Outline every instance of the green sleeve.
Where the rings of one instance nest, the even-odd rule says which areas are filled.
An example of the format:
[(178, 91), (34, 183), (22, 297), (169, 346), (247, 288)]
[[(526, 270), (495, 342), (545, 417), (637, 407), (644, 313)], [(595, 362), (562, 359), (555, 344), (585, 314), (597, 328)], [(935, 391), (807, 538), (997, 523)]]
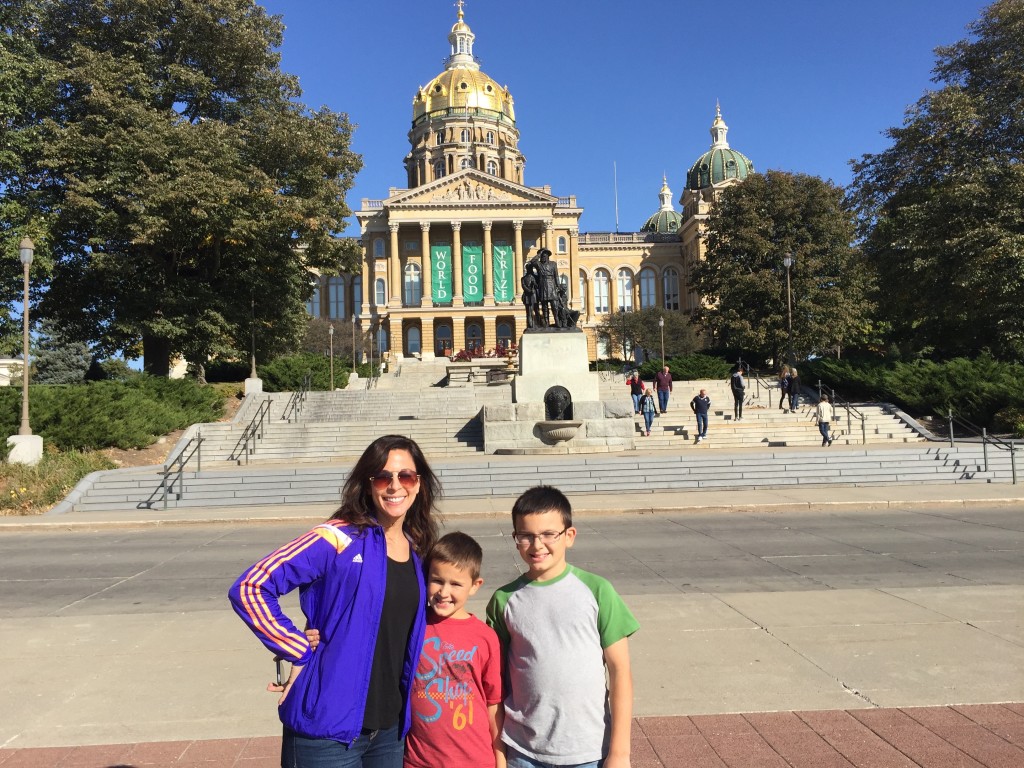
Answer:
[(508, 646), (510, 638), (504, 618), (505, 608), (512, 592), (504, 588), (499, 588), (492, 596), (486, 608), (486, 623), (495, 631), (499, 639), (503, 657)]
[(598, 629), (602, 648), (607, 648), (620, 640), (633, 634), (639, 629), (639, 623), (609, 581), (595, 574), (575, 569), (578, 577), (591, 591), (597, 603), (598, 609)]

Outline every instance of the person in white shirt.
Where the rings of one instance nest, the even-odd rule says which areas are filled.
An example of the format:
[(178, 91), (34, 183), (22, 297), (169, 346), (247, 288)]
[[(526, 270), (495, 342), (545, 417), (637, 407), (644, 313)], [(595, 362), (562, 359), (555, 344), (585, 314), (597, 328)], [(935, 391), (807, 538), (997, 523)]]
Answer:
[(817, 406), (816, 415), (819, 431), (822, 436), (822, 447), (831, 446), (833, 438), (830, 432), (829, 426), (834, 417), (834, 408), (830, 402), (827, 395), (822, 394)]

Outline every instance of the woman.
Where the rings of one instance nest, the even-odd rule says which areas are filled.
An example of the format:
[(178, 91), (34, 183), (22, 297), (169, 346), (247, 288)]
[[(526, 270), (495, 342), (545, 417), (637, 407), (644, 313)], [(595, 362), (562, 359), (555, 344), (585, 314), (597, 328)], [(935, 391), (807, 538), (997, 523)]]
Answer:
[(627, 380), (627, 384), (629, 385), (635, 414), (639, 414), (641, 412), (639, 404), (641, 396), (643, 395), (644, 389), (643, 383), (638, 373), (635, 370)]
[(790, 369), (791, 376), (789, 393), (790, 395), (790, 410), (794, 413), (798, 410), (799, 406), (801, 385), (797, 368), (795, 366)]
[(786, 411), (783, 404), (789, 399), (791, 380), (790, 366), (784, 364), (779, 376), (780, 400), (778, 409)]
[(646, 392), (641, 396), (639, 404), (640, 412), (642, 412), (645, 423), (646, 431), (646, 436), (650, 436), (650, 432), (655, 412), (655, 403), (654, 396), (651, 389), (647, 388)]
[[(391, 434), (375, 440), (357, 461), (343, 487), (341, 506), (330, 519), (254, 564), (239, 577), (228, 594), (235, 610), (269, 650), (292, 663), (291, 674), (281, 689), (278, 712), (284, 725), (281, 766), (295, 768), (318, 766), (402, 768), (404, 738), (409, 728), (411, 676), (415, 671), (424, 634), (426, 593), (420, 560), (438, 537), (433, 503), (440, 495), (440, 485), (414, 440)], [(319, 629), (320, 642), (314, 654), (303, 632), (279, 609), (279, 597), (298, 587), (306, 625)]]

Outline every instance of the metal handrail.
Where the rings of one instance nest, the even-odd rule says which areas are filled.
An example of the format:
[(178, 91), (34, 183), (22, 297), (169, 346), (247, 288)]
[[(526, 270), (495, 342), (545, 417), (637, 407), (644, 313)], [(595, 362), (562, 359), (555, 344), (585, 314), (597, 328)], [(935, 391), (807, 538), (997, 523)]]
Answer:
[(249, 456), (255, 453), (256, 441), (262, 439), (263, 435), (264, 424), (269, 421), (270, 408), (272, 403), (272, 398), (266, 398), (260, 405), (256, 413), (243, 432), (229, 456), (229, 460), (233, 460), (240, 465), (244, 454), (245, 463), (249, 464)]
[(307, 372), (304, 376), (300, 389), (292, 393), (281, 416), (281, 420), (285, 420), (291, 423), (293, 415), (297, 422), (301, 411), (302, 407), (307, 397), (311, 384), (311, 372)]
[(147, 499), (139, 503), (137, 508), (143, 508), (152, 509), (154, 500), (158, 496), (162, 496), (162, 509), (167, 509), (169, 495), (173, 493), (176, 501), (180, 501), (185, 492), (184, 476), (184, 469), (194, 455), (196, 459), (196, 472), (201, 472), (201, 446), (205, 439), (201, 436), (201, 431), (197, 430), (196, 434), (189, 440), (178, 454), (164, 465), (161, 472), (162, 479), (158, 486)]
[(834, 407), (840, 407), (845, 409), (847, 420), (847, 434), (852, 434), (852, 420), (855, 416), (860, 422), (862, 437), (862, 444), (867, 444), (866, 433), (866, 427), (867, 415), (862, 412), (854, 406), (851, 402), (844, 399), (833, 389), (824, 384), (819, 379), (818, 384), (818, 394), (819, 402), (823, 392), (829, 395), (830, 401)]
[(1007, 450), (1010, 456), (1012, 484), (1017, 484), (1017, 477), (1015, 459), (1016, 445), (1012, 440), (1008, 441), (993, 435), (989, 435), (986, 428), (977, 426), (966, 420), (954, 415), (950, 408), (947, 415), (949, 430), (950, 447), (955, 447), (954, 423), (973, 432), (982, 438), (984, 471), (989, 472), (988, 457), (988, 446), (990, 442), (998, 450)]

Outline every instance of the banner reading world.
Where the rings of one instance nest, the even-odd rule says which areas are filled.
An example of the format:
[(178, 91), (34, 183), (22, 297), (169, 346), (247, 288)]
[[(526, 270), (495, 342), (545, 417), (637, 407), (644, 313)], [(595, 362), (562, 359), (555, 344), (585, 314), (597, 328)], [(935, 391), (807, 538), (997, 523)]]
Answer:
[(493, 267), (493, 288), (495, 302), (513, 302), (514, 296), (513, 246), (503, 243), (494, 243), (492, 259)]
[(463, 294), (465, 302), (483, 302), (483, 250), (481, 245), (476, 243), (466, 243), (463, 247), (462, 272)]
[(430, 252), (431, 260), (431, 297), (434, 302), (440, 304), (450, 304), (452, 300), (452, 275), (451, 246), (446, 244), (436, 244), (431, 246)]

